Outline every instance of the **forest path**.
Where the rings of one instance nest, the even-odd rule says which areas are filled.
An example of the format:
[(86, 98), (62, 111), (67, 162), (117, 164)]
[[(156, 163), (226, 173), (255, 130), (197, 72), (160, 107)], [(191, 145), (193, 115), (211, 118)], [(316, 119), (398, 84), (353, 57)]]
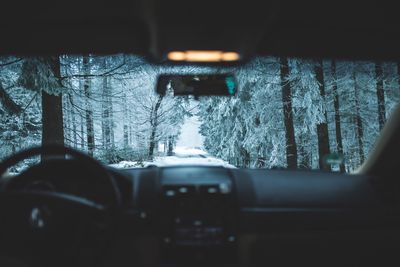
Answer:
[(179, 135), (178, 140), (176, 146), (179, 147), (187, 147), (198, 148), (203, 149), (203, 143), (204, 139), (202, 135), (200, 133), (200, 127), (201, 123), (198, 116), (194, 116), (190, 117), (186, 117), (186, 118), (183, 125), (181, 130), (181, 134)]

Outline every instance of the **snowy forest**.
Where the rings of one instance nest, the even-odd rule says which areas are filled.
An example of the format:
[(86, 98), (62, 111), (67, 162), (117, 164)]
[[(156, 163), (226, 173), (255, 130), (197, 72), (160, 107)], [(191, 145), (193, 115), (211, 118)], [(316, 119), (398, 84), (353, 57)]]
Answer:
[[(9, 56), (0, 58), (0, 159), (25, 148), (41, 144), (56, 143), (63, 144), (83, 151), (107, 164), (123, 161), (152, 161), (155, 157), (172, 155), (186, 118), (196, 115), (200, 122), (200, 134), (204, 137), (203, 149), (213, 156), (224, 160), (237, 167), (256, 168), (322, 169), (329, 171), (352, 172), (365, 160), (386, 121), (400, 99), (400, 63), (388, 62), (342, 61), (267, 57), (256, 58), (244, 65), (230, 68), (202, 68), (194, 66), (176, 67), (150, 64), (140, 57), (132, 55), (119, 54), (115, 55), (70, 55), (31, 57), (21, 57)], [(155, 85), (158, 76), (163, 73), (197, 74), (206, 72), (217, 73), (234, 73), (238, 83), (238, 93), (233, 97), (202, 97), (198, 100), (188, 97), (173, 97), (172, 91), (163, 96), (155, 94)], [(332, 153), (343, 155), (344, 163), (331, 166), (323, 164), (323, 157)]]

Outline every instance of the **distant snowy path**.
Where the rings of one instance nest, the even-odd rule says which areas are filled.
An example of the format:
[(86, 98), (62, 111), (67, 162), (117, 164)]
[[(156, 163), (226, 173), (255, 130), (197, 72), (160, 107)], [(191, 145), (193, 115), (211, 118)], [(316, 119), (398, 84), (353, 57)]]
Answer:
[(208, 155), (205, 151), (195, 148), (180, 147), (176, 147), (174, 156), (157, 157), (152, 161), (139, 162), (133, 161), (122, 161), (116, 164), (109, 165), (116, 168), (126, 168), (141, 167), (156, 166), (160, 167), (169, 166), (195, 165), (200, 166), (220, 166), (228, 168), (236, 168), (234, 166), (221, 159), (216, 158)]
[(193, 116), (185, 119), (185, 121), (182, 127), (181, 133), (177, 142), (177, 147), (195, 147), (202, 148), (203, 146), (203, 136), (199, 133), (200, 127), (201, 122), (200, 122), (198, 117), (197, 116)]

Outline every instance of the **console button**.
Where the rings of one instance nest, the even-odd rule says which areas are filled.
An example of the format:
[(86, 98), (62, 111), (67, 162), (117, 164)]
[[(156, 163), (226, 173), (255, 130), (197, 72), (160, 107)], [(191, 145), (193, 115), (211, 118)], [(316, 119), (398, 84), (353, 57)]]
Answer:
[(200, 186), (200, 192), (205, 195), (215, 195), (220, 193), (220, 190), (218, 185), (204, 185)]

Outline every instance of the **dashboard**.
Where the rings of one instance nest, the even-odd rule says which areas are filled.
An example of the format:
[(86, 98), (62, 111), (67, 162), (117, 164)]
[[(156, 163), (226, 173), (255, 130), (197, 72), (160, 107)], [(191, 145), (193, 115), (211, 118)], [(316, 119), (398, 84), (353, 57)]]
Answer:
[[(353, 266), (355, 262), (367, 265), (382, 261), (382, 254), (388, 261), (394, 259), (391, 243), (386, 240), (400, 240), (400, 233), (398, 228), (400, 217), (398, 206), (389, 201), (384, 193), (375, 187), (373, 177), (319, 172), (276, 170), (228, 169), (217, 167), (184, 166), (163, 168), (131, 169), (116, 171), (122, 180), (129, 180), (131, 184), (131, 199), (126, 199), (127, 212), (131, 215), (131, 225), (136, 225), (144, 239), (140, 239), (142, 244), (149, 244), (148, 250), (154, 252), (157, 256), (158, 262), (153, 262), (154, 266), (208, 265), (225, 266), (264, 266), (269, 263), (273, 266), (288, 266), (295, 263), (307, 264), (311, 266), (329, 265)], [(344, 256), (348, 259), (348, 263), (343, 263)], [(287, 257), (288, 253), (297, 257)], [(140, 252), (136, 257), (141, 258)]]
[[(121, 195), (122, 203), (118, 214), (113, 217), (114, 228), (110, 243), (102, 253), (102, 260), (97, 266), (249, 266), (290, 266), (294, 264), (313, 266), (375, 266), (399, 261), (395, 245), (400, 239), (400, 209), (396, 201), (387, 194), (388, 190), (377, 185), (375, 177), (313, 171), (266, 170), (260, 169), (229, 169), (221, 167), (193, 166), (177, 166), (173, 167), (156, 167), (118, 170), (111, 168), (106, 169), (114, 179)], [(46, 171), (46, 176), (35, 176), (35, 169), (8, 185), (12, 190), (48, 190), (77, 195), (106, 205), (110, 197), (107, 185), (96, 179), (96, 173), (82, 171), (78, 174), (68, 171), (80, 166), (68, 166), (61, 172), (61, 166), (56, 165)], [(82, 175), (93, 176), (84, 180)]]

